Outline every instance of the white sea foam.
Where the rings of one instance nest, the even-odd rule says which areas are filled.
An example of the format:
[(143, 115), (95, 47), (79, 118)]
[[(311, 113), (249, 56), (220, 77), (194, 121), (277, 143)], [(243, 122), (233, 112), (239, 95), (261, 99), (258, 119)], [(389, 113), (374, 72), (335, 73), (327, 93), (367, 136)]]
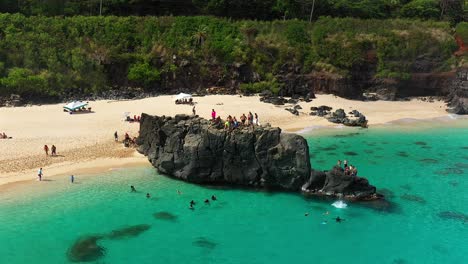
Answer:
[(331, 205), (334, 206), (336, 208), (343, 209), (347, 208), (348, 205), (344, 202), (340, 200), (335, 202)]

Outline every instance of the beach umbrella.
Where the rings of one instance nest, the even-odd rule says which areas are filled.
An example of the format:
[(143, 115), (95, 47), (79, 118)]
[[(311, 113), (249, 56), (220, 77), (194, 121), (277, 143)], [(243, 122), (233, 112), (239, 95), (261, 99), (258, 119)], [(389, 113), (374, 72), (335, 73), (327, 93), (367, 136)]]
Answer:
[(88, 103), (80, 101), (74, 101), (76, 102), (72, 102), (64, 106), (63, 108), (69, 111), (74, 111), (83, 107), (87, 106), (88, 104)]
[(180, 100), (192, 98), (192, 95), (184, 93), (179, 93), (181, 94), (176, 95), (174, 100)]

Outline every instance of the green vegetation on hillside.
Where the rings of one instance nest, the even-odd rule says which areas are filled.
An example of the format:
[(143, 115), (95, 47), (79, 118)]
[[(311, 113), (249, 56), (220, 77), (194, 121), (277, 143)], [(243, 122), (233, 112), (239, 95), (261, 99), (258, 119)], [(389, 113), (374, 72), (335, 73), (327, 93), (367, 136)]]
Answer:
[(228, 0), (106, 0), (1, 0), (0, 5), (0, 12), (21, 13), (28, 15), (43, 15), (50, 16), (63, 15), (67, 16), (78, 15), (98, 15), (100, 12), (105, 15), (117, 15), (121, 16), (136, 15), (210, 15), (240, 19), (258, 19), (262, 20), (289, 19), (294, 18), (308, 20), (312, 12), (315, 19), (321, 16), (366, 18), (405, 18), (436, 19), (458, 22), (463, 20), (463, 13), (466, 8), (466, 0)]
[[(116, 87), (140, 87), (147, 90), (164, 92), (170, 82), (190, 72), (189, 81), (195, 79), (210, 83), (215, 68), (218, 75), (229, 74), (228, 68), (234, 65), (246, 65), (259, 76), (258, 84), (246, 84), (239, 86), (245, 91), (257, 91), (268, 87), (276, 92), (281, 86), (275, 77), (288, 69), (297, 69), (302, 73), (309, 73), (313, 70), (335, 73), (344, 77), (361, 65), (376, 63), (376, 76), (407, 79), (414, 61), (421, 56), (434, 59), (440, 71), (448, 69), (457, 62), (452, 55), (457, 48), (449, 23), (398, 19), (378, 20), (374, 19), (364, 20), (349, 18), (322, 18), (312, 24), (304, 21), (294, 20), (264, 22), (250, 21), (231, 21), (227, 19), (200, 16), (192, 17), (83, 17), (47, 17), (0, 14), (0, 95), (16, 93), (26, 97), (59, 97), (100, 92)], [(464, 26), (456, 29), (462, 33)]]

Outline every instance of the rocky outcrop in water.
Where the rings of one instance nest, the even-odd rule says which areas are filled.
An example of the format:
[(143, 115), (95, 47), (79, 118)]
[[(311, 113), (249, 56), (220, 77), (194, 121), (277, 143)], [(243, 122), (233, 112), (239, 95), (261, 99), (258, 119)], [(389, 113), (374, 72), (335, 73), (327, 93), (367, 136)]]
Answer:
[(351, 200), (364, 200), (370, 198), (377, 197), (375, 187), (369, 184), (368, 180), (364, 178), (348, 175), (346, 175), (343, 169), (339, 166), (335, 166), (329, 171), (325, 172), (314, 170), (312, 170), (310, 179), (303, 185), (302, 190), (305, 193), (310, 195), (327, 196), (333, 196), (347, 198)]
[(465, 68), (460, 68), (457, 72), (456, 77), (453, 81), (450, 87), (450, 93), (447, 99), (448, 105), (450, 108), (446, 110), (451, 113), (460, 114), (465, 115), (463, 114), (468, 114), (468, 67), (463, 67)]
[(327, 173), (322, 185), (317, 183), (315, 171), (311, 169), (308, 144), (302, 136), (294, 134), (282, 133), (280, 128), (266, 126), (251, 128), (239, 128), (232, 131), (228, 131), (211, 126), (211, 121), (196, 116), (178, 115), (174, 117), (142, 115), (140, 126), (140, 135), (137, 141), (139, 151), (148, 157), (153, 166), (161, 173), (189, 182), (205, 184), (223, 184), (296, 191), (307, 190), (311, 185), (315, 189), (325, 189), (324, 193), (350, 195), (356, 195), (357, 199), (375, 197), (375, 187), (369, 184), (366, 179), (355, 177), (338, 177), (337, 174)]

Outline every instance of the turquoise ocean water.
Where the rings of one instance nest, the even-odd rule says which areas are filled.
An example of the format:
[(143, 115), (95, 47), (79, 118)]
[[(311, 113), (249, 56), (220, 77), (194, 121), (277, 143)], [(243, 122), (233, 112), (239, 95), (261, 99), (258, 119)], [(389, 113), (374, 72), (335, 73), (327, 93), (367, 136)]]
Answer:
[[(91, 177), (78, 175), (75, 184), (68, 184), (68, 178), (57, 178), (6, 189), (0, 193), (0, 263), (69, 263), (67, 251), (80, 236), (108, 234), (117, 229), (146, 223), (151, 228), (137, 236), (118, 239), (103, 238), (97, 243), (105, 249), (105, 254), (94, 263), (297, 263), (466, 263), (468, 248), (468, 126), (415, 129), (397, 128), (335, 130), (324, 133), (312, 132), (307, 136), (310, 147), (312, 164), (315, 168), (328, 169), (339, 159), (347, 159), (358, 168), (359, 175), (364, 176), (385, 193), (394, 206), (383, 211), (352, 204), (345, 209), (338, 209), (331, 206), (332, 201), (320, 201), (307, 199), (298, 194), (261, 192), (252, 190), (230, 190), (192, 185), (157, 175), (154, 169), (148, 167), (117, 170)], [(214, 194), (219, 199), (206, 206), (202, 201)], [(194, 210), (188, 210), (188, 204), (192, 199), (198, 202)], [(341, 223), (333, 222), (336, 215), (347, 220)], [(130, 193), (129, 185), (135, 185), (139, 193)], [(149, 200), (145, 196), (147, 191), (153, 195)], [(157, 218), (153, 214), (166, 212)]]

